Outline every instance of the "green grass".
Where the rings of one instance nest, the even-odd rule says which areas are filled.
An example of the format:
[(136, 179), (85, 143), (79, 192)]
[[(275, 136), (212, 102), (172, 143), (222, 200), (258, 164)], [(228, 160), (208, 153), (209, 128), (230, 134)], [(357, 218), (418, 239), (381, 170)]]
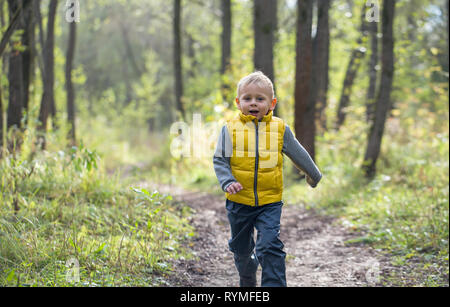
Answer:
[(354, 131), (361, 130), (365, 136), (365, 126), (356, 127), (354, 123), (338, 132), (330, 131), (318, 140), (317, 146), (319, 153), (317, 160), (324, 174), (323, 180), (315, 190), (305, 187), (305, 182), (297, 183), (288, 177), (285, 198), (288, 203), (302, 203), (306, 206), (314, 208), (324, 214), (336, 216), (339, 222), (353, 230), (361, 232), (361, 236), (345, 243), (350, 244), (369, 244), (386, 255), (397, 269), (386, 276), (385, 285), (448, 286), (449, 188), (449, 169), (448, 118), (444, 117), (444, 121), (427, 112), (426, 120), (418, 123), (398, 118), (388, 123), (384, 137), (376, 177), (370, 181), (364, 178), (360, 167), (365, 147), (363, 137), (355, 136)]
[[(181, 257), (188, 258), (192, 256), (181, 246), (184, 240), (193, 236), (193, 230), (186, 218), (190, 213), (187, 208), (178, 208), (171, 200), (170, 196), (123, 184), (117, 175), (109, 175), (96, 166), (99, 158), (96, 152), (81, 147), (53, 153), (45, 152), (30, 158), (6, 156), (0, 161), (0, 286), (150, 286), (166, 284), (171, 270), (170, 261)], [(79, 279), (73, 277), (77, 272)]]

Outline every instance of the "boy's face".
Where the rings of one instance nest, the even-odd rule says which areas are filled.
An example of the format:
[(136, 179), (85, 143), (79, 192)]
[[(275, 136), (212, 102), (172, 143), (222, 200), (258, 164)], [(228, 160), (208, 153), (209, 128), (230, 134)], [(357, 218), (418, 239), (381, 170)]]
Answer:
[(252, 83), (244, 86), (240, 89), (239, 95), (236, 99), (237, 107), (243, 114), (247, 115), (251, 115), (255, 116), (258, 120), (262, 119), (269, 111), (274, 109), (277, 101), (275, 97), (273, 99), (271, 91), (269, 88), (261, 86), (257, 84)]

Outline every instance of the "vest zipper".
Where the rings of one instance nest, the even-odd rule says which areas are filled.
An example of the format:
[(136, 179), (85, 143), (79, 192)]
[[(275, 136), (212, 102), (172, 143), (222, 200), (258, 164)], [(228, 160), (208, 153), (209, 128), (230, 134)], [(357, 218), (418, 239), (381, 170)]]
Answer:
[(258, 132), (259, 128), (258, 127), (258, 123), (257, 118), (254, 123), (255, 123), (255, 127), (256, 131), (255, 136), (256, 134), (256, 150), (255, 165), (254, 184), (254, 190), (255, 202), (255, 206), (258, 206), (257, 184), (258, 171), (259, 157), (259, 145), (258, 143), (259, 139)]

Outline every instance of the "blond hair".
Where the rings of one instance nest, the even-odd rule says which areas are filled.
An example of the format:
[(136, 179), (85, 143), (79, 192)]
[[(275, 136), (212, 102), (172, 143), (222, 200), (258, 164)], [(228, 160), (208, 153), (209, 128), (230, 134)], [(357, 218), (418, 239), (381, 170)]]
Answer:
[(239, 82), (237, 86), (237, 97), (239, 97), (239, 95), (241, 88), (250, 84), (256, 84), (262, 87), (267, 87), (271, 90), (272, 98), (274, 98), (274, 90), (272, 81), (265, 74), (260, 71), (256, 71), (242, 78)]

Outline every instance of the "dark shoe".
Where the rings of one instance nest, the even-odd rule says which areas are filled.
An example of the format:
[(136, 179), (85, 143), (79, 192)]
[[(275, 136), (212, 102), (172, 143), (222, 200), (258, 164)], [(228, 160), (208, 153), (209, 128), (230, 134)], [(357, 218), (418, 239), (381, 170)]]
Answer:
[(257, 284), (256, 278), (256, 274), (255, 272), (254, 276), (250, 277), (240, 277), (240, 287), (256, 287), (256, 282)]

